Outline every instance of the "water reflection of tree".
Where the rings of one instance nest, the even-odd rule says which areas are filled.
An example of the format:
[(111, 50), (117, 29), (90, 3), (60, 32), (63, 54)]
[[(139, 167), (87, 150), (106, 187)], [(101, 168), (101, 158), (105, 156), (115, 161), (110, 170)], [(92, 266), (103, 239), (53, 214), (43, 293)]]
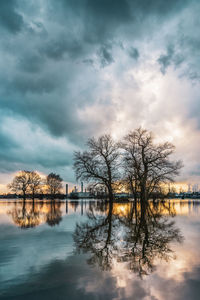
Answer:
[(176, 228), (174, 222), (169, 217), (175, 215), (174, 207), (165, 202), (151, 203), (142, 206), (132, 204), (127, 213), (122, 214), (118, 212), (111, 206), (106, 210), (106, 214), (96, 213), (92, 209), (88, 215), (88, 221), (84, 223), (76, 225), (76, 229), (74, 234), (74, 238), (77, 250), (90, 253), (90, 257), (88, 261), (91, 264), (97, 264), (104, 270), (111, 269), (114, 261), (123, 262), (127, 264), (128, 268), (132, 270), (140, 276), (146, 275), (152, 272), (155, 268), (155, 263), (157, 259), (161, 259), (168, 260), (175, 257), (170, 246), (171, 242), (181, 242), (182, 238), (179, 229)]
[(39, 211), (36, 211), (35, 208), (35, 203), (33, 200), (31, 206), (30, 203), (26, 203), (24, 200), (21, 205), (21, 202), (19, 206), (16, 202), (13, 210), (8, 213), (11, 214), (13, 220), (16, 225), (22, 228), (29, 228), (34, 227), (40, 224), (40, 215)]
[(100, 212), (100, 210), (98, 214), (94, 209), (94, 207), (90, 207), (88, 214), (88, 221), (84, 223), (78, 224), (76, 226), (74, 237), (78, 252), (82, 251), (86, 252), (90, 251), (91, 255), (88, 261), (89, 265), (90, 264), (98, 263), (104, 270), (110, 269), (114, 253), (113, 245), (116, 243), (116, 238), (113, 233), (114, 231), (115, 225), (112, 219), (113, 218), (112, 209), (112, 204), (111, 204), (106, 215)]
[(60, 207), (61, 203), (56, 203), (53, 201), (52, 200), (50, 206), (50, 210), (46, 215), (46, 222), (49, 226), (53, 226), (57, 225), (61, 222), (62, 218), (62, 211), (61, 213)]
[(174, 209), (169, 207), (165, 202), (161, 203), (155, 205), (145, 204), (145, 207), (141, 207), (133, 214), (131, 219), (124, 218), (122, 222), (125, 228), (124, 243), (125, 241), (123, 252), (124, 253), (121, 260), (128, 262), (129, 268), (141, 276), (151, 273), (155, 268), (155, 259), (163, 259), (167, 261), (174, 256), (172, 249), (170, 247), (170, 242), (181, 242), (182, 238), (179, 229), (175, 227), (174, 221), (169, 220), (169, 215), (174, 215)]
[(24, 201), (23, 202), (19, 202), (14, 205), (13, 209), (8, 212), (12, 217), (14, 224), (22, 228), (23, 229), (34, 227), (39, 225), (42, 223), (46, 222), (49, 226), (53, 226), (59, 224), (62, 219), (62, 213), (60, 209), (61, 203), (57, 203), (53, 202), (47, 204), (46, 202), (44, 206), (44, 202), (39, 203), (35, 203), (35, 201), (27, 201), (29, 202)]

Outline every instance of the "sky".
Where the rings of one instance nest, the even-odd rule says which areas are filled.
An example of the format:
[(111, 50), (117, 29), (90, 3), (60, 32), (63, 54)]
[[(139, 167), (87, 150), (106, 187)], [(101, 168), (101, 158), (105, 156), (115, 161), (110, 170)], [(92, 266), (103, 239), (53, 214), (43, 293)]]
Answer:
[(174, 157), (183, 160), (184, 167), (177, 179), (180, 182), (200, 183), (200, 159), (199, 155), (200, 135), (200, 107), (199, 103), (200, 73), (200, 2), (196, 0), (79, 0), (8, 0), (0, 0), (0, 7), (0, 177), (0, 192), (4, 190), (5, 186), (18, 170), (36, 170), (44, 174), (55, 172), (61, 175), (65, 182), (75, 184), (73, 168), (73, 150), (83, 149), (88, 138), (109, 132), (115, 139), (120, 139), (129, 131), (141, 126), (154, 132), (156, 139), (162, 141), (168, 140), (176, 145), (176, 153)]

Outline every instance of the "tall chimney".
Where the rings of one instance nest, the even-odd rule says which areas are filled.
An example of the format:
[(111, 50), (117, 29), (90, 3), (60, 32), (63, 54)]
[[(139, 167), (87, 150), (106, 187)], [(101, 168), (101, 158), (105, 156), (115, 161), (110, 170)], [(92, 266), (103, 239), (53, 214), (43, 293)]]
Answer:
[(68, 196), (68, 184), (66, 184), (66, 196)]

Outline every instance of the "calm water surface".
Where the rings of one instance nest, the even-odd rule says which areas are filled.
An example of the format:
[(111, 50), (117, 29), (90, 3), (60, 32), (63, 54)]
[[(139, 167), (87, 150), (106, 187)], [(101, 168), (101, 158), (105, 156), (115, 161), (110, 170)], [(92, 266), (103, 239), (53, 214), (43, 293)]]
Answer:
[(0, 299), (82, 299), (169, 299), (179, 299), (183, 300), (200, 299), (200, 202), (196, 200), (172, 200), (156, 204), (151, 203), (144, 210), (130, 203), (126, 204), (115, 203), (112, 208), (97, 201), (84, 200), (64, 203), (30, 202), (25, 203), (9, 201), (5, 202), (0, 201)]

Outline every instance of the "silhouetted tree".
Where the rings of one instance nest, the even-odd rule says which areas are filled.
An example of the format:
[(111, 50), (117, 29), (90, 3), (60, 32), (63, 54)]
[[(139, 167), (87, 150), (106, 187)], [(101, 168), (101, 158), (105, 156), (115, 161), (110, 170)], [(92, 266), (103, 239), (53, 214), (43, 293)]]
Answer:
[(154, 143), (152, 133), (146, 130), (139, 128), (130, 133), (124, 138), (124, 142), (122, 143), (122, 147), (125, 151), (124, 156), (124, 165), (125, 181), (129, 184), (129, 188), (135, 196), (135, 199), (139, 193), (141, 201), (146, 201), (151, 193), (157, 191), (161, 183), (164, 183), (173, 181), (174, 176), (178, 175), (182, 164), (180, 161), (171, 161), (170, 156), (174, 151), (174, 146), (170, 143), (166, 142), (158, 145)]
[(55, 195), (61, 193), (62, 185), (62, 181), (63, 181), (61, 177), (60, 176), (60, 175), (54, 173), (50, 173), (47, 177), (46, 180), (46, 184), (48, 193), (49, 193), (52, 198), (55, 198)]
[(12, 191), (16, 193), (22, 194), (25, 201), (28, 190), (30, 182), (30, 171), (27, 171), (23, 170), (25, 171), (20, 171), (18, 175), (15, 176), (13, 180), (8, 186), (8, 188)]
[(109, 201), (112, 202), (114, 197), (113, 192), (114, 186), (119, 178), (119, 156), (120, 158), (119, 146), (111, 137), (110, 135), (103, 135), (97, 139), (93, 138), (88, 140), (87, 144), (88, 150), (82, 153), (78, 151), (74, 155), (74, 167), (76, 175), (77, 180), (82, 180), (87, 182), (91, 182), (95, 185), (101, 185), (108, 190), (109, 197)]
[(33, 201), (35, 197), (35, 194), (40, 192), (41, 188), (41, 186), (42, 180), (40, 176), (37, 172), (33, 171), (29, 173), (29, 184), (28, 188), (32, 196)]

